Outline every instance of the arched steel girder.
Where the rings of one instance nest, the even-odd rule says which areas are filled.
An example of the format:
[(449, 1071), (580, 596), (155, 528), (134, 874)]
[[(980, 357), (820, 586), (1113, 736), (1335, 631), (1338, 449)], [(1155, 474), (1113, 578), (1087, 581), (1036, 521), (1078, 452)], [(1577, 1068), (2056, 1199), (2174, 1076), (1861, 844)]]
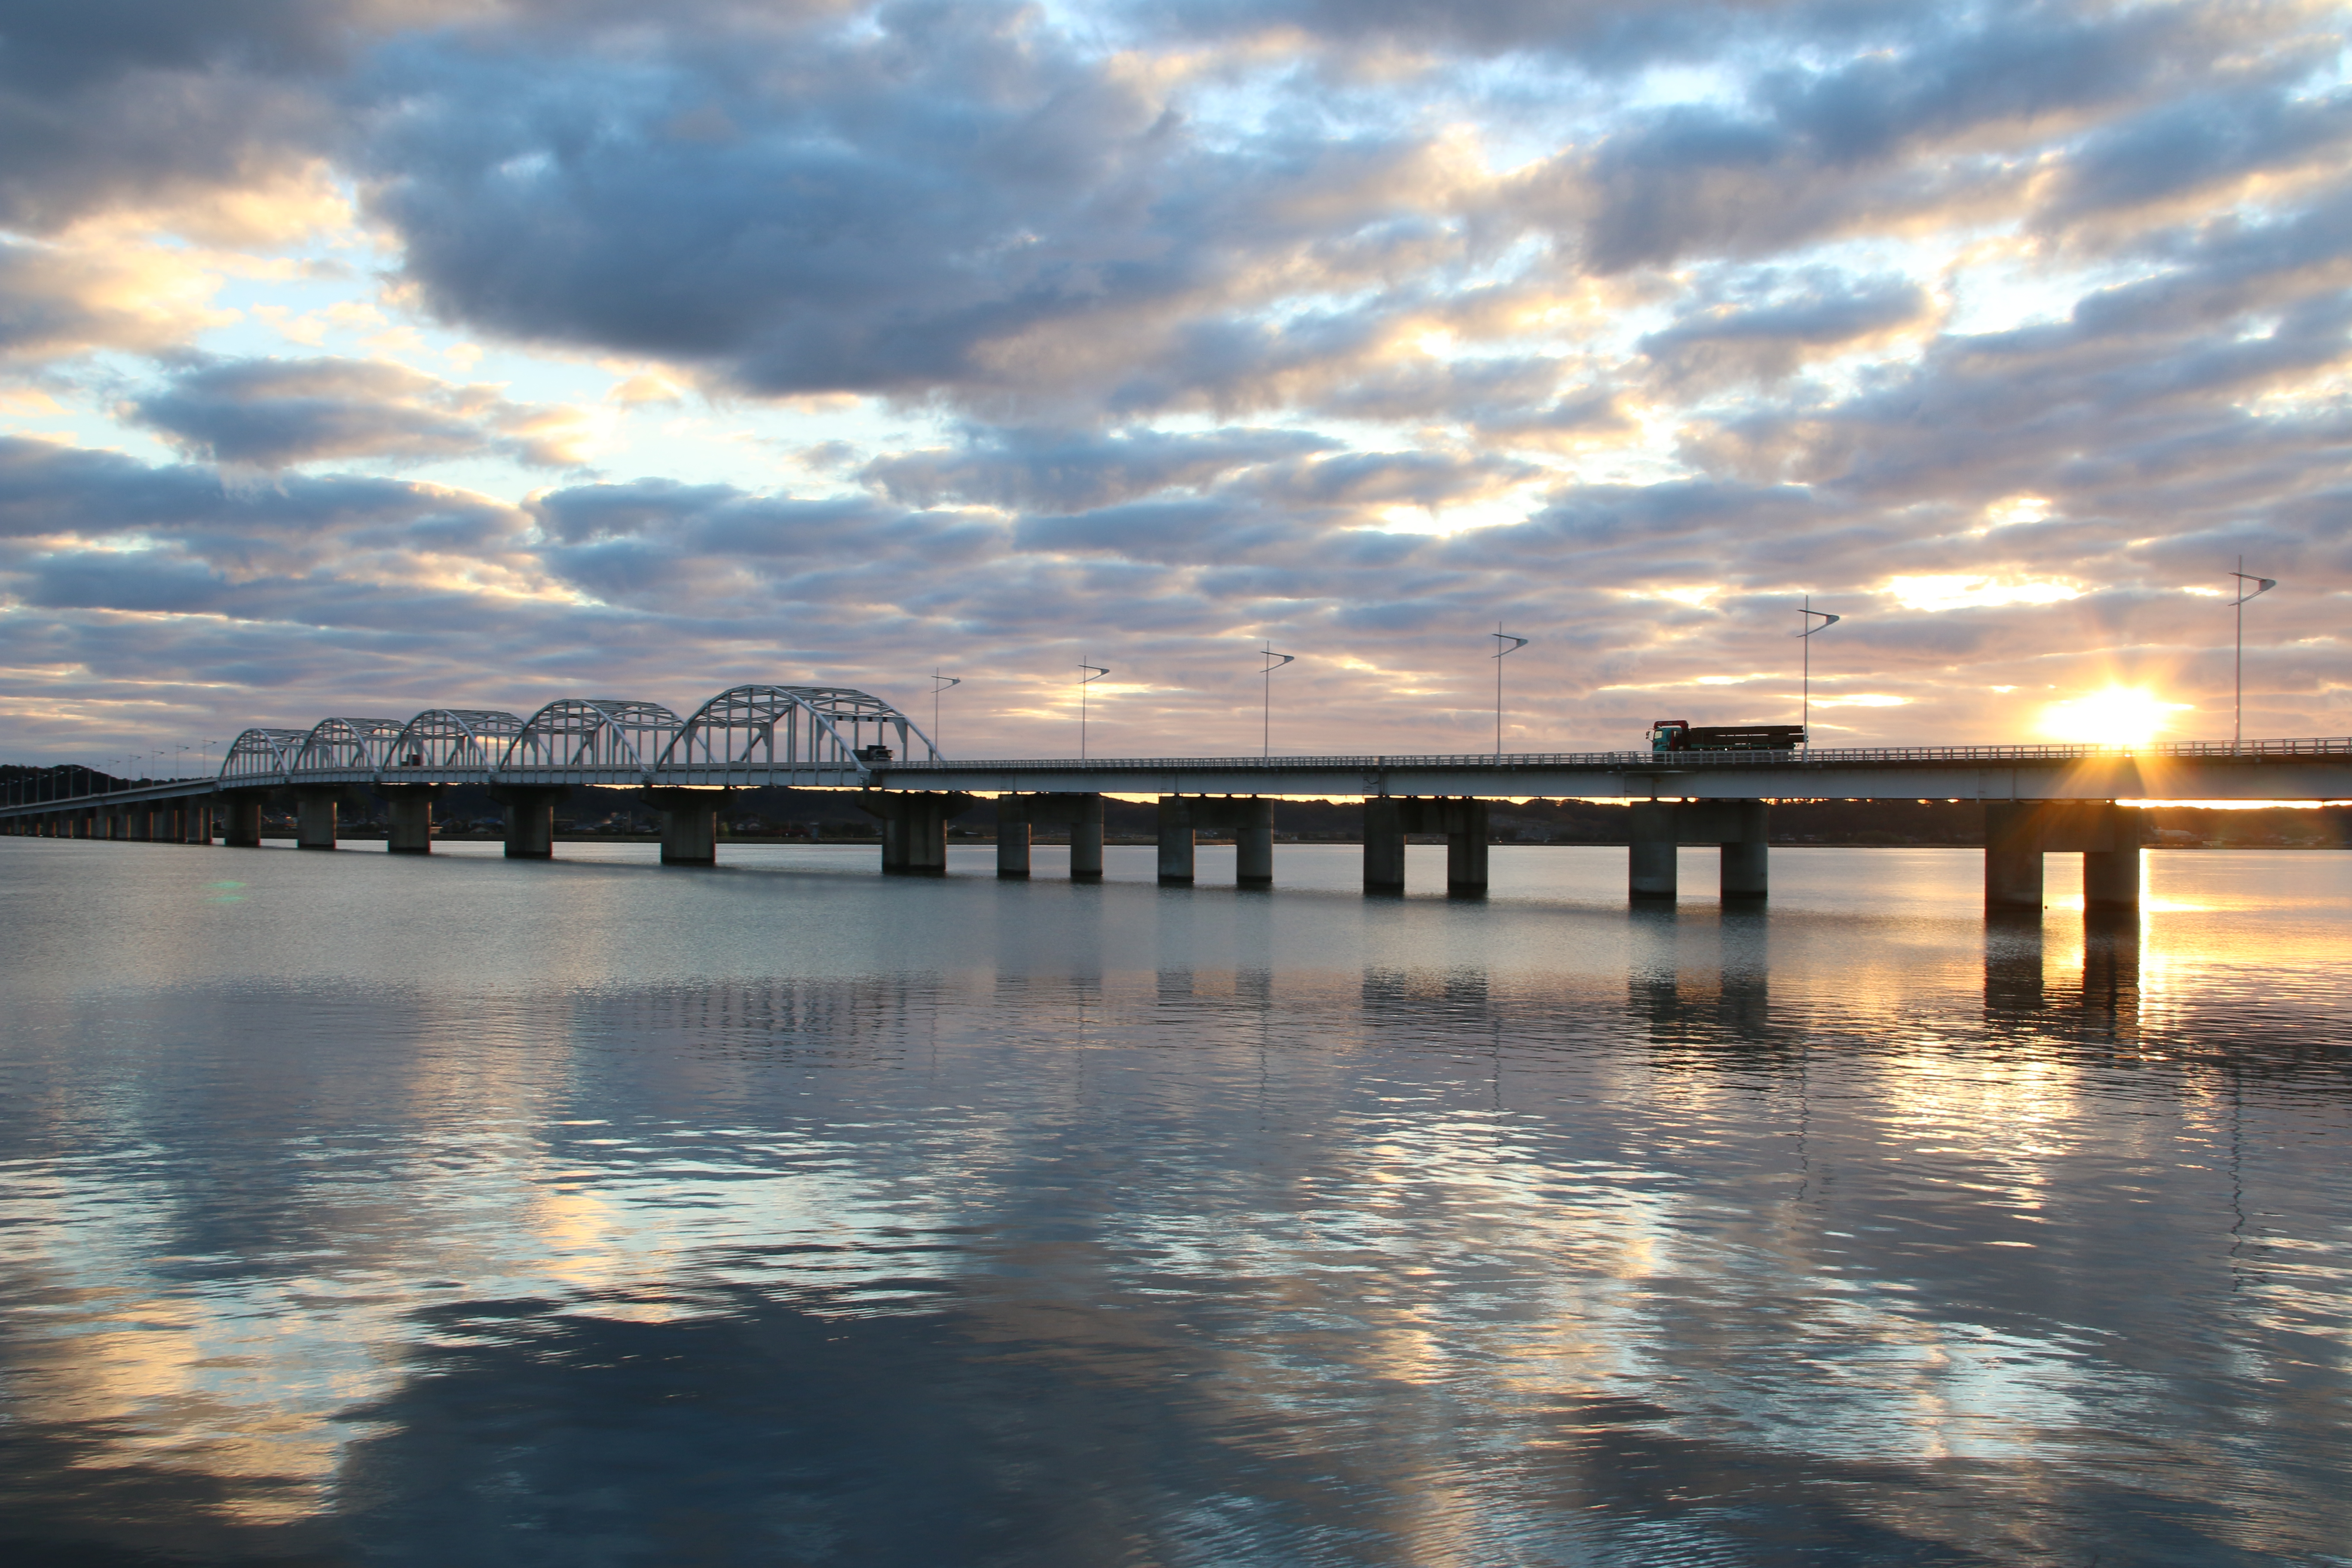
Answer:
[(323, 720), (308, 733), (295, 760), (294, 773), (300, 777), (336, 782), (370, 782), (381, 772), (390, 755), (393, 743), (407, 726), (397, 719), (338, 717)]
[(509, 742), (498, 766), (500, 776), (514, 782), (630, 784), (643, 783), (682, 722), (675, 713), (657, 703), (610, 699), (595, 700), (564, 699), (548, 704), (534, 713)]
[(533, 784), (634, 785), (656, 782), (709, 785), (799, 783), (835, 786), (864, 784), (879, 760), (940, 761), (935, 745), (907, 715), (883, 700), (856, 689), (751, 684), (730, 688), (703, 704), (688, 721), (658, 703), (613, 699), (567, 699), (549, 703), (526, 720), (498, 710), (429, 710), (408, 721), (336, 717), (304, 731), (254, 728), (240, 733), (225, 759), (216, 782), (225, 788), (312, 782), (322, 784), (481, 782)]
[(704, 703), (670, 740), (656, 767), (666, 775), (689, 777), (698, 783), (724, 784), (736, 777), (819, 782), (863, 781), (874, 761), (911, 759), (918, 744), (929, 761), (939, 761), (936, 749), (908, 717), (882, 700), (852, 689), (751, 684), (729, 689)]
[(512, 742), (526, 728), (523, 719), (501, 710), (430, 710), (413, 718), (392, 744), (383, 773), (384, 782), (427, 782), (454, 775), (487, 777), (499, 766)]
[(310, 731), (251, 727), (238, 735), (225, 758), (217, 777), (219, 785), (275, 784), (283, 782), (292, 770), (295, 760)]

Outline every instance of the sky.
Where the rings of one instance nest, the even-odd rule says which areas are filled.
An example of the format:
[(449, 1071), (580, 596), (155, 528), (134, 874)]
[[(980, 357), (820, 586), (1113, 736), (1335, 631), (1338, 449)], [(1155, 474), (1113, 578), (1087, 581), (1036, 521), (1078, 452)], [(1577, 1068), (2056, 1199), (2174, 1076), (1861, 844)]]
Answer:
[[(2246, 735), (2351, 734), (2352, 104), (2342, 8), (2311, 4), (2114, 5), (1633, 0), (1169, 0), (1034, 5), (594, 0), (4, 0), (0, 16), (0, 762), (212, 756), (242, 727), (612, 696), (692, 708), (738, 682), (858, 686), (932, 721), (957, 755), (1075, 755), (1081, 665), (1110, 668), (1087, 695), (1093, 755), (1473, 752), (1495, 745), (1496, 629), (1530, 639), (1502, 666), (1504, 745), (1516, 752), (1622, 750), (1654, 719), (1794, 723), (1807, 698), (1817, 745), (1984, 743), (2095, 737), (2119, 722), (2187, 741), (2232, 733), (2236, 563), (2281, 584), (2243, 609)], [(1800, 643), (1807, 602), (1840, 622)]]

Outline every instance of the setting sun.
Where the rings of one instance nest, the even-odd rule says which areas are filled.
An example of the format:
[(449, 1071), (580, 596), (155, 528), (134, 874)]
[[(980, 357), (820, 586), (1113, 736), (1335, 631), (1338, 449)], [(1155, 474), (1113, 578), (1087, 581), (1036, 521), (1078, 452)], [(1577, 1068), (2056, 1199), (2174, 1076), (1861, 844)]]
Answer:
[(2093, 744), (2131, 746), (2148, 742), (2169, 725), (2171, 714), (2189, 710), (2193, 705), (2165, 701), (2145, 689), (2111, 688), (2047, 706), (2038, 727), (2042, 733), (2056, 740)]

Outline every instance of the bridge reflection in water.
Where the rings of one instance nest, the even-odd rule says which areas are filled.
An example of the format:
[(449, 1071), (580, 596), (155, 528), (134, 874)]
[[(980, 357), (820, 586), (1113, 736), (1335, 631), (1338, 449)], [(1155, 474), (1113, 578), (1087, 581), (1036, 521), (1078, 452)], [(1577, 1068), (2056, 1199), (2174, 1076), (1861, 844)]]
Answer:
[(729, 790), (775, 787), (836, 792), (881, 823), (881, 869), (892, 874), (944, 875), (948, 823), (992, 795), (1000, 878), (1027, 878), (1034, 826), (1066, 826), (1073, 879), (1101, 877), (1105, 795), (1157, 797), (1158, 878), (1164, 885), (1192, 884), (1202, 831), (1230, 833), (1240, 885), (1271, 886), (1279, 799), (1361, 798), (1364, 890), (1402, 893), (1409, 836), (1444, 835), (1448, 892), (1475, 898), (1489, 889), (1490, 801), (1549, 797), (1630, 801), (1626, 893), (1636, 903), (1670, 905), (1678, 895), (1679, 847), (1717, 847), (1720, 896), (1729, 907), (1769, 896), (1769, 804), (1779, 799), (1981, 801), (1985, 811), (1984, 904), (1991, 910), (2042, 908), (2045, 855), (2081, 855), (2085, 904), (2092, 910), (2134, 910), (2142, 900), (2143, 801), (2352, 799), (2352, 738), (2263, 741), (2228, 745), (1915, 747), (1765, 752), (952, 760), (888, 700), (846, 687), (750, 685), (729, 688), (684, 718), (656, 702), (614, 699), (561, 699), (524, 718), (500, 710), (433, 709), (407, 720), (334, 716), (304, 731), (254, 728), (239, 735), (216, 774), (0, 805), (0, 832), (258, 847), (265, 805), (290, 802), (299, 847), (334, 848), (340, 805), (368, 791), (387, 806), (391, 853), (430, 853), (435, 801), (460, 785), (486, 787), (501, 806), (509, 858), (551, 858), (556, 805), (575, 790), (623, 790), (660, 816), (665, 865), (714, 865), (720, 808)]

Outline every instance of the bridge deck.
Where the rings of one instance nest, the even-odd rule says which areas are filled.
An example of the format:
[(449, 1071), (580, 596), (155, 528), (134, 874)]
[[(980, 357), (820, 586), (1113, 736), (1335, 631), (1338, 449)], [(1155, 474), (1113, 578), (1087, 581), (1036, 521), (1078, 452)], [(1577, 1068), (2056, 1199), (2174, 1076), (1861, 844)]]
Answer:
[(2352, 798), (2352, 739), (2250, 742), (2238, 748), (2193, 743), (2129, 749), (2053, 746), (1854, 749), (1802, 752), (1641, 752), (1299, 757), (1002, 760), (877, 765), (876, 788), (1012, 792), (1308, 795), (1464, 795), (1493, 798), (1952, 799), (2002, 801), (2029, 799), (2326, 800)]
[(703, 761), (639, 768), (335, 767), (166, 781), (104, 793), (0, 805), (0, 817), (261, 789), (310, 785), (481, 784), (520, 786), (870, 789), (923, 791), (1298, 795), (1456, 795), (1487, 797), (2063, 800), (2352, 800), (2352, 738), (2327, 738), (2113, 748), (2063, 745), (1824, 749), (1793, 752), (1621, 752), (1087, 759), (991, 759), (821, 766)]

